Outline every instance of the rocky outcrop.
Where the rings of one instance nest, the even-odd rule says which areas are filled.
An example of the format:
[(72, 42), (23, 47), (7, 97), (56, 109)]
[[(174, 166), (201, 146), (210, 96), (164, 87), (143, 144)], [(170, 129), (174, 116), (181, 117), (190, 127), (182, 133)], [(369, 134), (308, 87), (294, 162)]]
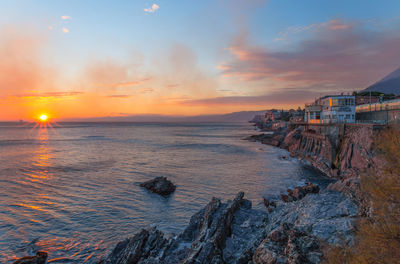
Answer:
[(353, 243), (353, 235), (355, 220), (358, 214), (358, 205), (350, 198), (341, 192), (329, 190), (324, 190), (317, 194), (308, 194), (301, 200), (289, 203), (279, 204), (276, 209), (269, 216), (269, 222), (268, 227), (271, 228), (279, 226), (284, 223), (293, 224), (295, 228), (299, 228), (306, 231), (321, 240), (332, 244), (349, 243)]
[(258, 135), (254, 135), (244, 138), (244, 140), (248, 140), (253, 142), (260, 141), (261, 143), (270, 145), (275, 146), (280, 146), (284, 140), (286, 136), (286, 131), (284, 130), (278, 130), (276, 131), (271, 131), (268, 134), (264, 133)]
[(254, 264), (267, 264), (265, 263), (284, 264), (289, 263), (294, 264), (319, 263), (323, 255), (320, 248), (319, 240), (314, 236), (308, 234), (308, 233), (292, 227), (293, 226), (285, 223), (280, 226), (280, 228), (273, 231), (263, 240), (256, 250), (253, 257)]
[(361, 172), (368, 168), (372, 168), (378, 171), (378, 168), (382, 166), (383, 161), (379, 160), (375, 154), (373, 148), (373, 144), (374, 138), (379, 130), (373, 126), (364, 126), (360, 127), (347, 127), (342, 141), (338, 149), (338, 152), (335, 161), (335, 166), (339, 171), (342, 178), (350, 178), (358, 176), (360, 172)]
[(157, 177), (153, 179), (140, 184), (140, 186), (145, 188), (151, 191), (151, 192), (166, 196), (170, 194), (175, 191), (176, 187), (174, 184), (165, 177)]
[(14, 262), (13, 264), (46, 264), (47, 262), (48, 255), (47, 252), (42, 251), (38, 251), (35, 256), (29, 256), (23, 257)]
[(270, 135), (262, 134), (248, 137), (249, 140), (256, 141), (286, 149), (290, 152), (290, 156), (294, 157), (298, 157), (306, 161), (327, 175), (339, 179), (344, 179), (356, 177), (367, 168), (372, 168), (377, 172), (382, 165), (383, 161), (379, 160), (375, 154), (373, 148), (373, 141), (376, 134), (382, 126), (371, 125), (341, 124), (322, 126), (312, 125), (304, 126), (300, 125), (288, 128), (286, 131), (281, 130)]
[(305, 186), (298, 186), (293, 189), (287, 189), (288, 195), (284, 194), (281, 195), (282, 200), (285, 202), (290, 202), (299, 200), (303, 198), (309, 193), (318, 193), (319, 191), (319, 187), (315, 184), (314, 184), (307, 182)]
[[(138, 263), (142, 264), (159, 263), (163, 264), (172, 263), (241, 263), (245, 264), (266, 263), (318, 263), (322, 256), (320, 249), (320, 242), (324, 241), (331, 244), (352, 243), (352, 234), (354, 230), (354, 218), (357, 213), (357, 206), (351, 199), (339, 192), (330, 190), (325, 190), (318, 193), (310, 193), (300, 200), (289, 203), (278, 202), (274, 204), (274, 210), (268, 214), (264, 211), (252, 209), (250, 201), (243, 199), (243, 193), (239, 193), (234, 200), (223, 203), (218, 199), (214, 198), (201, 210), (192, 217), (188, 226), (180, 235), (168, 239), (161, 231), (154, 228), (149, 230), (142, 230), (132, 237), (117, 244), (114, 250), (100, 263), (105, 264), (119, 264)], [(272, 207), (271, 202), (267, 204)]]
[[(119, 243), (108, 257), (100, 262), (104, 264), (153, 263), (225, 263), (224, 259), (233, 256), (230, 252), (228, 257), (226, 252), (227, 248), (237, 247), (235, 253), (240, 249), (238, 241), (240, 237), (232, 239), (234, 232), (237, 233), (239, 229), (247, 228), (249, 230), (255, 227), (256, 223), (250, 223), (250, 221), (260, 224), (266, 215), (262, 212), (254, 212), (251, 216), (251, 202), (243, 199), (244, 193), (239, 193), (234, 200), (223, 204), (219, 199), (213, 198), (209, 204), (192, 217), (188, 226), (180, 235), (174, 238), (166, 239), (162, 233), (155, 229), (141, 231), (131, 238)], [(240, 227), (246, 221), (248, 221), (247, 227)], [(230, 246), (226, 246), (227, 242)]]

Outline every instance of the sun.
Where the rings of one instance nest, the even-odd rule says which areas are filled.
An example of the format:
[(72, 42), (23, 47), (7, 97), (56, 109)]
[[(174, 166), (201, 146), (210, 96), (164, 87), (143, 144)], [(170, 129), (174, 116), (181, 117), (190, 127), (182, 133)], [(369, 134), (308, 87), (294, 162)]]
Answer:
[(40, 121), (45, 122), (48, 120), (48, 116), (45, 114), (43, 114), (39, 116)]

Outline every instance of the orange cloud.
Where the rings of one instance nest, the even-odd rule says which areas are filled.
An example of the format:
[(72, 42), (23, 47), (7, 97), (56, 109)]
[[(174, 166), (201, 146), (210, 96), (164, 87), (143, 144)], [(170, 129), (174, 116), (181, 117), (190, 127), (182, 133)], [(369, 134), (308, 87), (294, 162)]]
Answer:
[(149, 13), (153, 13), (160, 8), (159, 5), (155, 4), (154, 4), (150, 7), (152, 8), (145, 8), (144, 11)]
[(0, 40), (0, 55), (2, 59), (0, 61), (0, 91), (2, 95), (13, 95), (27, 93), (39, 92), (45, 90), (49, 90), (53, 85), (53, 78), (55, 74), (54, 70), (49, 67), (45, 66), (41, 59), (41, 49), (44, 45), (46, 41), (45, 36), (37, 32), (33, 33), (27, 33), (13, 27), (4, 27), (0, 29), (0, 34), (2, 37)]
[(95, 86), (102, 87), (117, 88), (132, 87), (140, 85), (145, 83), (151, 80), (151, 78), (146, 78), (136, 81), (125, 81), (114, 83), (101, 83), (95, 84)]
[(234, 77), (246, 82), (254, 82), (273, 81), (283, 87), (289, 83), (293, 86), (300, 87), (318, 85), (322, 88), (326, 87), (330, 89), (334, 87), (338, 90), (352, 91), (363, 88), (380, 78), (386, 73), (398, 67), (400, 59), (400, 35), (398, 31), (389, 29), (379, 32), (371, 32), (362, 23), (350, 25), (345, 24), (337, 20), (333, 20), (326, 23), (313, 34), (300, 42), (296, 49), (271, 51), (266, 47), (252, 45), (248, 43), (246, 34), (239, 35), (233, 42), (229, 50), (231, 54), (231, 61), (225, 62), (221, 70), (222, 76)]

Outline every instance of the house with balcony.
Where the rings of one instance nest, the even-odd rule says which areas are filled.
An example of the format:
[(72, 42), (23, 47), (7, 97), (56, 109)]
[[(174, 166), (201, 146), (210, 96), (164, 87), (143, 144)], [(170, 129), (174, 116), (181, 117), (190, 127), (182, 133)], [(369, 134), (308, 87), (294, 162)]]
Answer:
[(306, 104), (305, 111), (305, 122), (313, 124), (325, 124), (348, 123), (355, 123), (355, 96), (351, 95), (328, 95), (318, 99), (314, 102), (310, 104)]

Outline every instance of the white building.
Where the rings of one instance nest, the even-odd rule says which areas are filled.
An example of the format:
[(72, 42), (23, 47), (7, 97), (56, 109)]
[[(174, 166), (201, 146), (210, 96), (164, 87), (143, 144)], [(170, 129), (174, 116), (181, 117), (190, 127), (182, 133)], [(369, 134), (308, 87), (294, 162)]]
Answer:
[(325, 96), (318, 99), (312, 104), (306, 105), (305, 110), (305, 122), (309, 123), (322, 124), (345, 123), (355, 123), (355, 96), (347, 95), (328, 95), (330, 96)]

